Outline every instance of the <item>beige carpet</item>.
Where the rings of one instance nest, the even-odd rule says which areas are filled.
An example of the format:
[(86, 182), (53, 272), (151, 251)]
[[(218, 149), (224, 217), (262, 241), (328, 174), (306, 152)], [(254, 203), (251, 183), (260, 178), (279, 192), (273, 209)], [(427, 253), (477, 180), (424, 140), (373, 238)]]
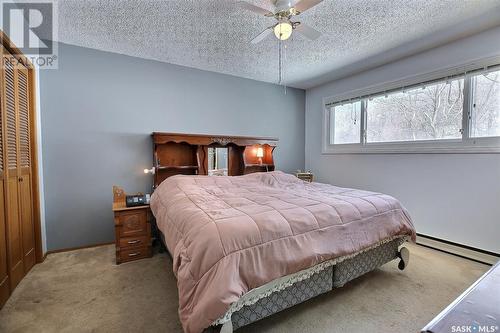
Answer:
[[(170, 258), (165, 254), (156, 254), (153, 258), (116, 266), (114, 262), (114, 245), (49, 255), (44, 263), (36, 266), (20, 284), (8, 302), (0, 312), (0, 332), (182, 332), (177, 313), (178, 296)], [(338, 289), (239, 330), (237, 332), (409, 332), (416, 332), (490, 267), (418, 246), (409, 246), (411, 252), (410, 265), (404, 272), (399, 271), (395, 261)]]

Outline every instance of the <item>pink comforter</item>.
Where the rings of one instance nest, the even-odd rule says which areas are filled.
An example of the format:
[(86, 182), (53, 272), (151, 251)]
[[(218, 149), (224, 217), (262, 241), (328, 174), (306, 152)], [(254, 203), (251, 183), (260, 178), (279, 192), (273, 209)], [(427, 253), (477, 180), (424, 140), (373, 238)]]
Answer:
[(401, 235), (408, 235), (415, 239), (415, 230), (406, 211), (397, 200), (388, 195), (315, 183), (306, 183), (290, 175), (278, 171), (234, 177), (184, 176), (170, 177), (157, 188), (151, 199), (151, 207), (160, 229), (165, 236), (167, 246), (174, 259), (173, 269), (178, 281), (179, 297), (179, 316), (186, 333), (199, 333), (227, 311), (231, 303), (250, 290), (263, 285), (277, 278), (303, 270), (329, 259), (354, 253), (390, 237)]

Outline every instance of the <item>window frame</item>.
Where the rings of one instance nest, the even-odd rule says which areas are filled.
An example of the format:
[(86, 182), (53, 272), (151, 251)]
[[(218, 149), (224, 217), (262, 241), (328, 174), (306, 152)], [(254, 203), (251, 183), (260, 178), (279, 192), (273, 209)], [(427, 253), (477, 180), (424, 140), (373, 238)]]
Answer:
[[(332, 144), (331, 142), (332, 136), (335, 137), (335, 128), (334, 130), (329, 132), (328, 139), (328, 144), (337, 147), (351, 147), (355, 146), (359, 147), (362, 146), (363, 142), (363, 135), (364, 135), (363, 131), (365, 119), (364, 114), (365, 114), (364, 110), (365, 104), (364, 100), (354, 100), (350, 103), (355, 103), (360, 102), (360, 142), (352, 143)], [(329, 130), (331, 129), (332, 121), (331, 115), (332, 113), (332, 109), (335, 106), (331, 106), (329, 110), (328, 121), (329, 121), (328, 126)], [(344, 103), (347, 104), (349, 103)]]
[[(401, 154), (414, 153), (500, 153), (500, 136), (492, 137), (471, 137), (471, 128), (473, 104), (473, 96), (472, 81), (474, 77), (485, 72), (500, 71), (500, 66), (498, 60), (490, 66), (491, 70), (486, 70), (486, 64), (483, 70), (471, 70), (463, 75), (463, 69), (461, 74), (456, 70), (448, 70), (426, 76), (422, 76), (411, 81), (393, 83), (382, 86), (369, 88), (363, 93), (359, 91), (349, 98), (341, 95), (323, 99), (323, 113), (322, 154), (366, 154), (389, 153)], [(410, 86), (422, 85), (426, 83), (430, 85), (449, 80), (452, 75), (455, 79), (462, 76), (464, 80), (464, 96), (462, 116), (462, 137), (458, 139), (445, 139), (410, 141), (376, 142), (369, 143), (366, 139), (367, 119), (366, 104), (370, 97), (383, 95), (387, 91), (396, 92)], [(331, 133), (330, 122), (331, 108), (338, 102), (345, 101), (337, 104), (347, 104), (351, 100), (355, 102), (361, 100), (360, 143), (342, 144), (330, 143)]]

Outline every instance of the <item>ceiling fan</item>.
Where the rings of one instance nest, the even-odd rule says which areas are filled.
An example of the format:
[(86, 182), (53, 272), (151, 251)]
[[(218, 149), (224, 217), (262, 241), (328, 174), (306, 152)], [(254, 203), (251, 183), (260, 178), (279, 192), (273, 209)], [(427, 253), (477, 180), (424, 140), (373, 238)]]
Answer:
[(241, 1), (237, 3), (239, 7), (267, 17), (273, 17), (279, 22), (267, 28), (253, 39), (252, 39), (251, 43), (256, 44), (264, 40), (273, 31), (275, 35), (279, 40), (287, 40), (292, 34), (294, 30), (300, 33), (309, 39), (314, 40), (320, 37), (321, 33), (309, 26), (299, 21), (293, 22), (292, 18), (299, 15), (309, 9), (322, 2), (324, 0), (272, 0), (273, 3), (276, 9), (275, 13), (247, 2)]

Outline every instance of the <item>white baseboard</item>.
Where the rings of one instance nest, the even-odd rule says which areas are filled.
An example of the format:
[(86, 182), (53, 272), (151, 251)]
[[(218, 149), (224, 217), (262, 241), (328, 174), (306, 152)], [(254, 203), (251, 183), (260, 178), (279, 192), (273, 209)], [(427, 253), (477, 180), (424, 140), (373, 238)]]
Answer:
[(432, 248), (467, 258), (477, 261), (492, 265), (500, 260), (500, 256), (493, 254), (486, 253), (472, 249), (470, 248), (452, 244), (435, 239), (428, 238), (423, 235), (417, 235), (417, 244), (418, 244)]

